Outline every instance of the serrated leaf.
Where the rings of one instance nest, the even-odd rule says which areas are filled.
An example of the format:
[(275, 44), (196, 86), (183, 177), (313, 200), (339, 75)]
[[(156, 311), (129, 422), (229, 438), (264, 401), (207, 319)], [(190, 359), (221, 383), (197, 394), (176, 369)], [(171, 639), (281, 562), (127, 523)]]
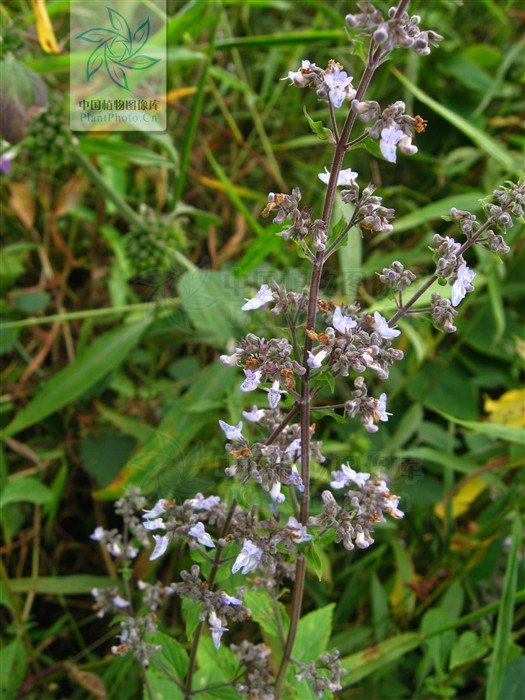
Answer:
[[(260, 624), (262, 629), (271, 636), (277, 639), (280, 639), (280, 630), (276, 614), (274, 603), (268, 591), (262, 589), (257, 591), (248, 591), (243, 597), (243, 604), (251, 610), (251, 618)], [(288, 632), (289, 624), (289, 618), (283, 605), (279, 602), (279, 606), (285, 634)]]
[(164, 633), (158, 631), (148, 639), (149, 643), (162, 646), (162, 652), (155, 652), (155, 658), (158, 658), (167, 669), (180, 681), (184, 681), (189, 664), (189, 657), (187, 652), (181, 644), (175, 639)]
[(185, 630), (187, 638), (191, 641), (193, 638), (194, 631), (199, 623), (199, 614), (202, 608), (202, 603), (196, 603), (184, 597), (182, 604), (182, 609), (185, 614), (186, 625)]
[(332, 603), (324, 607), (309, 613), (302, 618), (299, 623), (292, 656), (298, 660), (306, 664), (313, 660), (317, 660), (320, 655), (327, 649), (328, 642), (331, 636), (333, 611), (336, 603)]
[(305, 115), (309, 125), (313, 132), (318, 136), (320, 140), (324, 141), (328, 141), (331, 143), (335, 143), (333, 132), (328, 128), (323, 126), (322, 121), (314, 121), (309, 115), (305, 107), (303, 105), (303, 111)]
[(321, 559), (317, 550), (314, 544), (312, 543), (304, 549), (303, 553), (306, 558), (307, 562), (313, 570), (318, 578), (319, 581), (321, 581), (323, 576), (323, 572)]

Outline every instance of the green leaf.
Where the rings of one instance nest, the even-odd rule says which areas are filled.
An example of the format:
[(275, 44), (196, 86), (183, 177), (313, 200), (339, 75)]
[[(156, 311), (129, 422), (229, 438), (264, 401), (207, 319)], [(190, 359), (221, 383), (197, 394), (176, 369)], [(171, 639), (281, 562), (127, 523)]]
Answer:
[(35, 313), (43, 311), (47, 306), (51, 300), (51, 296), (48, 292), (38, 291), (34, 291), (32, 292), (17, 294), (14, 298), (14, 305), (16, 309), (25, 313)]
[(309, 613), (302, 618), (299, 623), (292, 656), (296, 659), (306, 664), (313, 660), (317, 660), (320, 655), (327, 649), (328, 642), (331, 636), (333, 611), (335, 607), (335, 602)]
[(363, 678), (377, 671), (383, 671), (388, 664), (393, 662), (418, 647), (421, 643), (421, 636), (416, 633), (405, 633), (392, 638), (372, 647), (348, 656), (342, 659), (342, 667), (349, 672), (347, 675), (342, 677), (342, 686), (347, 687), (356, 683)]
[(523, 679), (525, 676), (525, 656), (521, 655), (505, 667), (503, 680), (497, 700), (523, 700)]
[(487, 644), (483, 641), (472, 631), (465, 631), (455, 643), (452, 649), (450, 657), (450, 671), (464, 664), (470, 663), (483, 656), (488, 650)]
[(490, 423), (484, 423), (473, 421), (462, 420), (457, 417), (452, 416), (442, 411), (438, 411), (442, 416), (453, 423), (460, 425), (475, 432), (486, 435), (495, 439), (504, 440), (508, 442), (516, 443), (521, 445), (525, 444), (525, 435), (522, 428), (515, 427)]
[(151, 696), (145, 684), (144, 683), (143, 700), (151, 700), (151, 697), (155, 700), (184, 700), (184, 693), (168, 678), (152, 662), (146, 670), (149, 685), (151, 689)]
[(511, 542), (497, 622), (494, 644), (494, 648), (489, 665), (485, 699), (492, 700), (499, 695), (502, 685), (505, 672), (507, 646), (510, 638), (512, 627), (517, 586), (518, 564), (518, 555), (520, 551), (523, 534), (523, 524), (520, 512), (516, 511), (514, 518), (511, 536)]
[(172, 168), (174, 167), (173, 161), (166, 158), (149, 149), (120, 140), (116, 141), (109, 140), (108, 138), (100, 139), (87, 138), (81, 137), (79, 141), (79, 149), (84, 153), (88, 155), (107, 155), (111, 156), (114, 162), (122, 161), (142, 166)]
[(318, 552), (314, 544), (310, 543), (304, 550), (304, 554), (310, 567), (315, 573), (319, 581), (321, 581), (323, 577), (323, 571), (322, 562)]
[(42, 420), (66, 405), (71, 404), (110, 372), (123, 362), (131, 349), (139, 342), (140, 338), (150, 323), (150, 319), (145, 319), (138, 322), (117, 328), (96, 339), (92, 344), (69, 365), (50, 379), (35, 397), (15, 418), (4, 431), (4, 436), (10, 436)]
[(377, 642), (379, 642), (387, 636), (388, 630), (390, 623), (390, 614), (387, 595), (375, 572), (372, 577), (371, 586), (372, 604), (374, 631), (374, 635)]
[(187, 638), (191, 641), (195, 630), (199, 623), (199, 614), (202, 608), (202, 603), (196, 603), (184, 597), (182, 604), (182, 609), (185, 614), (186, 625), (185, 630)]
[(29, 502), (40, 505), (47, 503), (52, 500), (52, 491), (37, 479), (33, 477), (24, 477), (9, 481), (1, 493), (0, 500), (0, 509), (9, 503), (25, 502)]
[[(251, 610), (251, 619), (259, 623), (262, 629), (271, 636), (280, 640), (280, 632), (274, 603), (268, 591), (262, 589), (257, 591), (248, 591), (243, 598), (243, 604)], [(278, 603), (285, 634), (287, 634), (289, 627), (289, 619), (285, 609), (282, 603)]]
[[(430, 637), (425, 643), (437, 674), (440, 677), (444, 675), (447, 661), (456, 637), (456, 633), (452, 630), (448, 630)], [(442, 609), (432, 608), (425, 613), (422, 620), (421, 627), (421, 631), (424, 635), (428, 635), (442, 627), (449, 621), (448, 615)]]
[(117, 476), (120, 470), (128, 460), (137, 441), (130, 436), (110, 434), (103, 434), (97, 437), (90, 433), (83, 437), (80, 448), (80, 456), (84, 467), (96, 480), (101, 487), (109, 485)]
[(149, 643), (162, 646), (162, 652), (155, 652), (155, 656), (180, 682), (184, 681), (189, 664), (189, 659), (188, 654), (182, 645), (175, 639), (164, 633), (158, 631), (148, 639)]
[(90, 593), (93, 588), (106, 588), (112, 586), (122, 587), (122, 582), (117, 579), (113, 579), (105, 576), (81, 575), (34, 577), (13, 579), (9, 582), (14, 593), (24, 593), (33, 592), (39, 594), (68, 595), (73, 595)]
[(4, 646), (0, 651), (0, 697), (4, 700), (13, 700), (17, 695), (17, 691), (25, 677), (27, 661), (27, 654), (21, 639), (17, 638)]
[(320, 140), (324, 141), (328, 141), (331, 143), (335, 143), (333, 132), (328, 128), (323, 126), (322, 121), (314, 121), (309, 115), (307, 111), (305, 106), (303, 106), (303, 111), (310, 127), (313, 132), (318, 136)]
[[(198, 652), (198, 661), (199, 669), (194, 677), (192, 688), (202, 690), (196, 697), (206, 700), (238, 700), (237, 691), (231, 687), (223, 687), (214, 689), (210, 687), (230, 682), (234, 678), (238, 665), (237, 658), (227, 647), (224, 643), (216, 650), (210, 637), (202, 637), (199, 643)], [(203, 690), (207, 687), (211, 688), (207, 691)]]

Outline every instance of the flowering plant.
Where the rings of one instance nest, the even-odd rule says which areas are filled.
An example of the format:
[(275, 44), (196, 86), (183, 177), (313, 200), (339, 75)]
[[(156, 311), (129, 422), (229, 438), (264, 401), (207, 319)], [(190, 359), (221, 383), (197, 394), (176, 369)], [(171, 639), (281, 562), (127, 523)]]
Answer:
[[(274, 280), (266, 280), (242, 306), (243, 312), (270, 312), (282, 321), (285, 331), (268, 339), (250, 332), (219, 358), (224, 366), (239, 368), (239, 390), (248, 404), (234, 424), (219, 419), (229, 460), (226, 476), (260, 492), (260, 501), (251, 507), (237, 499), (199, 493), (181, 502), (161, 497), (148, 511), (142, 494), (133, 489), (117, 502), (117, 512), (125, 521), (124, 534), (97, 528), (91, 537), (101, 542), (129, 576), (131, 560), (153, 539), (150, 561), (160, 559), (175, 542), (188, 545), (195, 563), (168, 586), (137, 581), (143, 598), (140, 611), (133, 612), (129, 579), (124, 598), (117, 589), (93, 590), (99, 614), (114, 611), (121, 626), (120, 643), (112, 648), (116, 655), (132, 654), (144, 666), (144, 679), (150, 697), (162, 696), (168, 678), (170, 697), (188, 699), (200, 693), (235, 689), (240, 697), (272, 699), (326, 697), (341, 689), (346, 669), (337, 650), (327, 648), (329, 632), (318, 644), (309, 645), (307, 637), (317, 625), (329, 628), (330, 608), (301, 616), (307, 563), (322, 576), (321, 547), (334, 541), (347, 550), (370, 548), (377, 525), (404, 518), (399, 499), (384, 476), (356, 470), (350, 463), (331, 465), (329, 488), (322, 488), (319, 503), (313, 499), (317, 482), (327, 481), (326, 470), (317, 480), (313, 468), (326, 462), (321, 441), (314, 439), (313, 411), (325, 411), (340, 419), (359, 418), (366, 431), (374, 434), (389, 417), (387, 392), (373, 396), (372, 378), (385, 380), (404, 352), (397, 346), (402, 318), (428, 313), (439, 330), (454, 333), (458, 306), (473, 289), (474, 273), (463, 256), (472, 246), (482, 246), (499, 255), (510, 251), (503, 237), (515, 218), (524, 216), (525, 184), (508, 182), (483, 203), (484, 221), (454, 207), (449, 214), (463, 238), (434, 235), (432, 252), (436, 270), (423, 283), (397, 259), (381, 271), (378, 278), (395, 301), (396, 312), (389, 318), (359, 305), (319, 297), (323, 267), (353, 229), (390, 234), (396, 213), (345, 162), (357, 146), (374, 144), (389, 164), (418, 152), (414, 140), (428, 125), (423, 117), (408, 115), (403, 101), (384, 106), (365, 96), (376, 70), (400, 47), (426, 57), (442, 38), (436, 31), (419, 29), (420, 17), (408, 15), (408, 0), (389, 10), (387, 17), (366, 0), (357, 4), (361, 13), (346, 16), (347, 27), (370, 38), (362, 76), (356, 82), (336, 59), (321, 67), (307, 59), (284, 79), (298, 89), (310, 88), (329, 109), (330, 128), (308, 118), (313, 131), (333, 145), (332, 165), (318, 176), (326, 187), (320, 218), (312, 218), (313, 208), (301, 205), (301, 190), (294, 186), (290, 193), (270, 193), (262, 216), (272, 215), (284, 241), (292, 241), (311, 265), (310, 285), (302, 291), (290, 290)], [(173, 594), (183, 600), (188, 647), (159, 631), (156, 610)], [(340, 404), (318, 404), (323, 389), (339, 377), (348, 378), (350, 398)], [(250, 619), (259, 623), (265, 641), (232, 643), (233, 628)], [(353, 208), (349, 219), (336, 225), (332, 222), (336, 197)], [(417, 303), (435, 282), (447, 288), (447, 294), (432, 292), (428, 307)], [(200, 662), (216, 651), (216, 673), (205, 673)]]

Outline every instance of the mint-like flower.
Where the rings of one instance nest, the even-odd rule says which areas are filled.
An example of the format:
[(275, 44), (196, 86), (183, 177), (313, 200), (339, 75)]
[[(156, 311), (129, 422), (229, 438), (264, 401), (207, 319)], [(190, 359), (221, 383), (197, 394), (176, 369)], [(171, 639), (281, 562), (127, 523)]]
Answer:
[(102, 28), (98, 27), (87, 30), (75, 37), (87, 42), (97, 44), (87, 61), (86, 68), (86, 78), (87, 82), (104, 66), (108, 76), (115, 84), (124, 89), (130, 91), (128, 84), (127, 71), (132, 70), (145, 70), (155, 65), (159, 60), (139, 53), (148, 41), (150, 33), (150, 22), (148, 18), (132, 33), (128, 23), (121, 13), (107, 7), (109, 20), (113, 29)]
[(471, 283), (477, 273), (469, 269), (467, 265), (464, 263), (458, 268), (457, 278), (452, 287), (451, 300), (453, 306), (458, 306), (461, 301), (463, 300), (467, 293), (473, 291), (474, 287)]
[(232, 573), (234, 574), (241, 569), (241, 573), (245, 575), (258, 567), (263, 553), (262, 550), (249, 539), (245, 539), (243, 545), (242, 551), (238, 556), (232, 568)]

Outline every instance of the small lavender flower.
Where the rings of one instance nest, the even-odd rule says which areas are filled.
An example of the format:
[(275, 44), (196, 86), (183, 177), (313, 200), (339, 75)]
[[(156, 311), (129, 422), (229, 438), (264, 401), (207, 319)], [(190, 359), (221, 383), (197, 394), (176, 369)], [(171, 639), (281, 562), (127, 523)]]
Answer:
[(330, 354), (327, 350), (321, 350), (315, 355), (310, 351), (308, 351), (308, 358), (307, 363), (310, 368), (321, 368), (323, 360)]
[(159, 499), (155, 504), (152, 510), (149, 511), (145, 510), (142, 518), (147, 520), (156, 518), (162, 514), (166, 512), (166, 508), (167, 502), (165, 499)]
[(287, 524), (287, 528), (290, 536), (295, 543), (300, 543), (309, 541), (313, 539), (313, 535), (308, 534), (306, 526), (302, 525), (295, 517), (291, 516), (288, 520)]
[(253, 371), (249, 369), (244, 369), (245, 377), (245, 381), (240, 385), (240, 390), (244, 392), (249, 392), (255, 390), (261, 382), (261, 378), (262, 374), (261, 370)]
[(284, 494), (281, 494), (281, 481), (275, 481), (270, 491), (270, 495), (273, 501), (277, 503), (281, 503), (285, 501), (285, 497)]
[(208, 510), (213, 507), (220, 503), (220, 496), (211, 496), (204, 498), (203, 494), (199, 492), (193, 499), (189, 499), (186, 503), (195, 511), (204, 510)]
[(224, 622), (216, 615), (215, 611), (212, 610), (208, 618), (210, 631), (214, 645), (217, 650), (220, 648), (220, 643), (222, 635), (224, 632), (228, 631), (228, 628), (224, 626)]
[(349, 316), (345, 316), (343, 315), (341, 307), (337, 306), (335, 310), (332, 319), (331, 323), (334, 328), (338, 331), (344, 335), (357, 326), (357, 322)]
[(302, 60), (301, 68), (297, 71), (290, 71), (287, 76), (280, 80), (284, 80), (290, 79), (295, 86), (301, 88), (307, 87), (309, 85), (314, 81), (318, 80), (317, 74), (313, 69), (317, 68), (315, 63), (312, 63), (308, 60)]
[(216, 548), (211, 537), (205, 530), (204, 526), (202, 522), (197, 522), (193, 527), (188, 530), (188, 536), (196, 538), (197, 542), (209, 548)]
[(243, 424), (241, 420), (236, 426), (230, 425), (223, 421), (219, 419), (219, 425), (225, 434), (228, 440), (237, 441), (244, 441), (245, 439), (242, 434), (242, 430)]
[(244, 418), (251, 422), (258, 423), (265, 414), (265, 411), (262, 409), (258, 409), (256, 405), (254, 405), (251, 411), (241, 411)]
[[(337, 182), (337, 186), (351, 186), (355, 181), (358, 176), (358, 172), (353, 172), (350, 168), (340, 171)], [(318, 177), (323, 183), (328, 184), (330, 176), (330, 173), (325, 166), (325, 173), (319, 173)]]
[(333, 471), (332, 474), (333, 481), (329, 483), (333, 489), (341, 489), (350, 485), (350, 482), (354, 482), (361, 487), (370, 479), (370, 473), (357, 472), (348, 465), (342, 463), (340, 471)]
[(231, 605), (238, 606), (242, 605), (242, 600), (238, 598), (231, 596), (230, 596), (223, 591), (221, 591), (220, 594), (220, 601), (225, 605)]
[(243, 545), (242, 550), (236, 559), (232, 568), (232, 573), (234, 574), (241, 569), (241, 573), (245, 575), (251, 571), (255, 570), (259, 566), (263, 552), (262, 550), (249, 539), (245, 539)]
[(340, 108), (345, 99), (354, 99), (356, 92), (352, 86), (352, 82), (353, 76), (349, 76), (344, 70), (339, 70), (325, 74), (324, 81), (327, 88), (328, 88), (330, 101), (335, 108)]
[(160, 535), (153, 534), (153, 538), (155, 541), (155, 546), (153, 551), (149, 558), (151, 562), (152, 561), (162, 556), (166, 552), (170, 539), (168, 534), (162, 536)]
[(264, 306), (269, 302), (273, 301), (273, 292), (269, 288), (268, 284), (263, 284), (260, 288), (255, 297), (250, 299), (246, 299), (246, 303), (240, 308), (245, 311), (250, 310), (257, 309)]
[(143, 527), (147, 530), (166, 529), (166, 526), (161, 517), (153, 519), (149, 519), (144, 522)]
[(224, 354), (220, 356), (219, 361), (220, 359), (221, 365), (222, 364), (226, 366), (236, 366), (240, 356), (239, 352), (237, 352), (229, 356)]
[(279, 389), (279, 380), (275, 379), (272, 385), (271, 389), (266, 388), (264, 389), (268, 394), (268, 399), (269, 405), (271, 409), (276, 409), (281, 399), (281, 395), (287, 393), (287, 391)]
[(392, 339), (400, 335), (401, 331), (394, 328), (390, 328), (386, 320), (379, 312), (374, 312), (374, 327), (381, 337), (385, 339)]
[(459, 268), (457, 273), (457, 277), (452, 287), (451, 299), (453, 306), (458, 306), (465, 297), (467, 293), (473, 291), (474, 287), (471, 283), (474, 278), (476, 273), (468, 268), (464, 262)]

